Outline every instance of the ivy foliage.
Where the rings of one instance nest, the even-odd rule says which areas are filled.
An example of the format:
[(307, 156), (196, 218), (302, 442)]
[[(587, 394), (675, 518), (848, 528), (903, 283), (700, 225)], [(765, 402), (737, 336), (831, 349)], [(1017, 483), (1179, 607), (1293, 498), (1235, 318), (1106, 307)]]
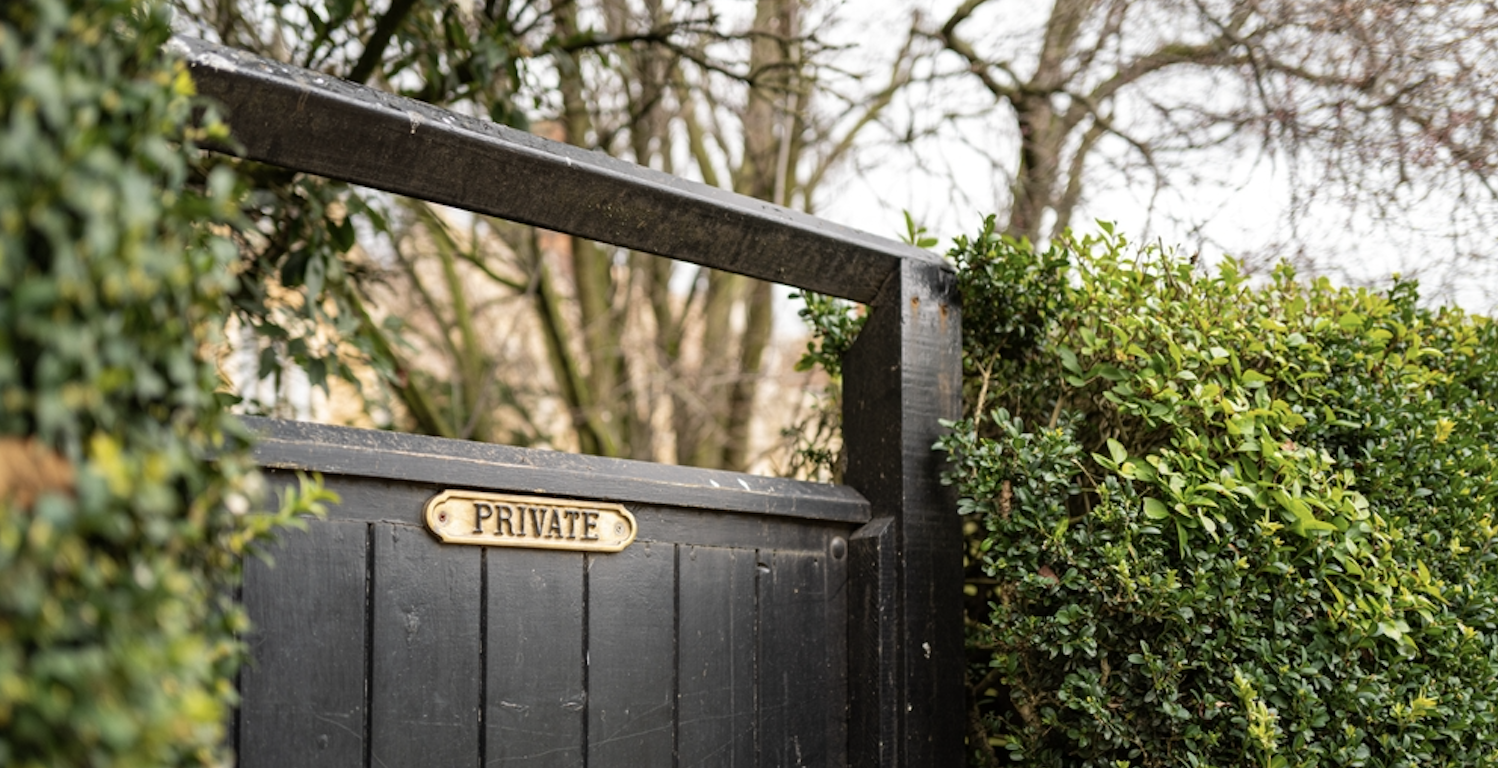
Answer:
[(248, 437), (215, 394), (219, 374), (206, 356), (228, 311), (236, 249), (224, 236), (239, 220), (238, 184), (227, 170), (194, 179), (185, 160), (195, 141), (224, 132), (213, 120), (192, 127), (193, 87), (184, 67), (160, 55), (170, 29), (159, 6), (136, 0), (31, 0), (0, 4), (0, 307), (0, 766), (212, 764), (218, 760), (245, 618), (229, 599), (241, 556), (263, 534), (328, 498), (314, 487), (287, 495), (278, 514), (253, 515), (259, 481), (247, 459)]
[(1498, 494), (1497, 415), (1498, 334), (1486, 318), (1422, 306), (1411, 281), (1379, 293), (1298, 280), (1287, 266), (1256, 283), (1229, 260), (1209, 274), (1156, 247), (1135, 248), (1105, 225), (1099, 236), (1063, 240), (1044, 251), (996, 234), (991, 220), (976, 238), (959, 240), (951, 255), (962, 275), (968, 415), (941, 442), (969, 524), (972, 751), (975, 763), (1106, 766), (1347, 766), (1482, 765), (1498, 762), (1498, 582), (1492, 502)]

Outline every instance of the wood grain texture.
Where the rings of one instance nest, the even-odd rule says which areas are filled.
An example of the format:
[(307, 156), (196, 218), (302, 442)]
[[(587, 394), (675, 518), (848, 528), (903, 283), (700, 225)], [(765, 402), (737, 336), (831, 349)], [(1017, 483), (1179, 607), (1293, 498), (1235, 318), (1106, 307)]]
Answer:
[(587, 765), (591, 768), (630, 768), (671, 765), (675, 748), (676, 645), (675, 546), (647, 542), (634, 545), (621, 553), (587, 555), (588, 677)]
[(690, 262), (864, 302), (871, 301), (889, 274), (903, 261), (940, 263), (925, 251), (750, 198), (421, 103), (201, 41), (177, 37), (172, 46), (186, 56), (199, 92), (223, 104), (235, 141), (245, 157)]
[(558, 768), (583, 765), (585, 704), (583, 598), (584, 554), (509, 549), (489, 551), (486, 556), (487, 594), (486, 760), (489, 764), (528, 768)]
[(848, 764), (855, 766), (896, 766), (902, 720), (898, 715), (900, 664), (898, 652), (898, 626), (896, 540), (894, 518), (880, 517), (861, 528), (849, 539), (848, 611), (847, 650), (848, 659), (849, 715)]
[(241, 672), (241, 702), (238, 748), (244, 768), (303, 766), (347, 766), (363, 764), (365, 730), (366, 525), (361, 523), (310, 521), (307, 531), (287, 531), (274, 550), (274, 568), (257, 558), (246, 562), (242, 598), (253, 628), (247, 638), (251, 659)]
[(826, 766), (849, 766), (848, 744), (849, 730), (848, 684), (849, 662), (847, 636), (850, 615), (848, 582), (850, 566), (845, 539), (840, 546), (832, 549), (829, 557), (823, 558), (822, 576), (825, 599), (823, 621), (826, 628), (824, 639), (827, 657), (827, 676), (823, 724), (825, 728), (828, 757)]
[(477, 765), (480, 746), (480, 704), (482, 679), (481, 590), (480, 549), (472, 547), (445, 547), (415, 526), (375, 524), (373, 534), (371, 706), (371, 764), (390, 766), (438, 765), (455, 768)]
[[(700, 510), (628, 503), (627, 507), (636, 517), (639, 527), (639, 540), (747, 549), (785, 549), (802, 550), (825, 549), (833, 536), (849, 534), (856, 526), (835, 521), (825, 522), (763, 514), (717, 513)], [(342, 496), (342, 503), (328, 509), (329, 519), (380, 523), (419, 524), (424, 503), (445, 487), (374, 478), (327, 475), (327, 482)], [(295, 482), (294, 472), (272, 469), (267, 474), (275, 481)], [(503, 486), (502, 477), (491, 478), (491, 487)]]
[[(954, 277), (948, 272), (906, 262), (886, 286), (844, 363), (844, 443), (849, 457), (845, 480), (870, 500), (873, 516), (890, 518), (894, 533), (896, 579), (893, 611), (862, 601), (853, 622), (894, 621), (895, 654), (880, 659), (881, 669), (863, 669), (861, 678), (850, 681), (852, 700), (887, 698), (894, 704), (895, 724), (877, 718), (878, 733), (850, 733), (850, 743), (895, 744), (899, 754), (879, 764), (910, 766), (956, 765), (963, 758), (962, 547), (960, 520), (939, 482), (943, 458), (931, 448), (942, 431), (938, 420), (959, 418), (961, 405), (960, 321)], [(894, 675), (894, 691), (878, 691)], [(863, 726), (871, 722), (862, 716), (854, 721)]]
[(841, 692), (833, 690), (828, 646), (843, 642), (842, 632), (828, 625), (829, 596), (825, 590), (826, 556), (822, 553), (788, 552), (760, 553), (760, 562), (768, 567), (761, 569), (759, 584), (760, 619), (758, 736), (761, 766), (832, 766), (832, 745), (828, 744), (827, 716), (829, 706), (841, 708)]
[(262, 435), (254, 454), (261, 466), (477, 489), (631, 503), (656, 504), (698, 509), (861, 524), (869, 519), (868, 502), (848, 487), (718, 471), (388, 432), (246, 417), (245, 422)]
[(754, 550), (685, 546), (679, 548), (679, 567), (678, 764), (682, 768), (748, 768), (755, 765), (755, 664), (757, 616), (755, 607), (756, 559)]

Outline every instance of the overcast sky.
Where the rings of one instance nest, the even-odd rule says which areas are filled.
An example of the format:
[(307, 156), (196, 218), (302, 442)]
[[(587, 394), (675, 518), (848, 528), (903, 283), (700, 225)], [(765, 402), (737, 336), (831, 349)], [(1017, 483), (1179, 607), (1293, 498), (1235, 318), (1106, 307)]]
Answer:
[[(902, 210), (907, 210), (941, 239), (940, 251), (958, 234), (971, 233), (1005, 198), (1002, 180), (985, 156), (1012, 158), (1017, 155), (1016, 138), (1003, 133), (1000, 120), (991, 131), (971, 130), (962, 138), (953, 133), (921, 145), (916, 153), (877, 147), (861, 156), (861, 167), (846, 166), (820, 196), (818, 215), (883, 236), (895, 237), (904, 231)], [(1205, 239), (1202, 255), (1209, 261), (1224, 252), (1252, 256), (1262, 254), (1288, 237), (1283, 222), (1292, 201), (1285, 163), (1274, 157), (1222, 154), (1202, 157), (1203, 173), (1218, 181), (1166, 190), (1151, 203), (1149, 187), (1103, 173), (1073, 220), (1079, 229), (1098, 219), (1113, 221), (1134, 238), (1157, 239), (1195, 251)], [(1434, 231), (1421, 233), (1419, 221), (1391, 233), (1366, 217), (1353, 217), (1330, 200), (1316, 205), (1309, 225), (1297, 235), (1321, 260), (1320, 269), (1338, 282), (1387, 286), (1391, 272), (1421, 273), (1422, 295), (1439, 300), (1456, 300), (1471, 311), (1491, 313), (1498, 289), (1498, 271), (1491, 263), (1463, 262), (1433, 270), (1431, 264), (1449, 262), (1453, 247)], [(842, 5), (842, 24), (828, 31), (850, 45), (850, 67), (873, 71), (899, 43), (913, 6), (932, 18), (943, 18), (957, 0), (860, 0)], [(993, 101), (975, 82), (952, 86), (925, 97), (981, 105)], [(1038, 4), (1002, 3), (1009, 13), (1000, 23), (1016, 25), (1039, 23)], [(1452, 209), (1438, 197), (1426, 203), (1425, 220), (1444, 224)], [(923, 94), (914, 90), (891, 111), (940, 107), (916, 102)], [(1202, 228), (1195, 234), (1180, 222), (1198, 222)]]

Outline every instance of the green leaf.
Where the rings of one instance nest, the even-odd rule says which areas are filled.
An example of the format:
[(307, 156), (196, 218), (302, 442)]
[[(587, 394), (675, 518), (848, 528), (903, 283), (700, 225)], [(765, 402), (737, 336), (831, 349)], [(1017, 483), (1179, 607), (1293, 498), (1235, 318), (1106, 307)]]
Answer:
[(1075, 375), (1080, 376), (1083, 372), (1078, 362), (1076, 354), (1066, 346), (1062, 345), (1057, 347), (1057, 353), (1061, 360), (1063, 369)]
[(339, 252), (348, 252), (355, 243), (355, 230), (350, 216), (345, 216), (340, 222), (334, 223), (327, 220), (327, 227), (331, 242)]
[(1100, 364), (1093, 367), (1085, 376), (1089, 379), (1100, 377), (1111, 382), (1119, 382), (1126, 378), (1126, 374), (1116, 366), (1104, 364)]
[(1265, 384), (1272, 381), (1272, 378), (1252, 369), (1247, 369), (1242, 375), (1241, 379), (1245, 387), (1252, 388), (1257, 388), (1261, 387)]
[(1143, 512), (1147, 518), (1158, 520), (1170, 517), (1170, 514), (1165, 504), (1156, 498), (1150, 497), (1144, 497), (1143, 502)]
[(1406, 634), (1410, 632), (1410, 627), (1407, 622), (1400, 620), (1388, 620), (1377, 623), (1377, 634), (1385, 636), (1397, 641), (1402, 640)]
[(1311, 508), (1304, 500), (1287, 495), (1283, 490), (1275, 489), (1271, 494), (1281, 507), (1291, 513), (1293, 520), (1292, 530), (1302, 535), (1307, 535), (1314, 531), (1337, 531), (1337, 527), (1333, 524), (1316, 518)]
[(1115, 463), (1123, 463), (1128, 457), (1128, 453), (1120, 442), (1112, 438), (1108, 438), (1106, 443), (1110, 456)]

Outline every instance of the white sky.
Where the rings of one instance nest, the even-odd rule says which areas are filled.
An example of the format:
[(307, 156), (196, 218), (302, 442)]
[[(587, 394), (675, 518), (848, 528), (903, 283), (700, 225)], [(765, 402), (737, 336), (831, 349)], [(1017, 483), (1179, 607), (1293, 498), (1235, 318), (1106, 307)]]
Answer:
[[(907, 210), (942, 240), (938, 250), (944, 250), (955, 235), (972, 233), (1003, 200), (1002, 183), (979, 151), (949, 138), (924, 144), (918, 156), (878, 149), (863, 157), (864, 169), (845, 168), (821, 195), (817, 215), (883, 236), (896, 237), (905, 231), (901, 211)], [(1285, 240), (1284, 216), (1292, 202), (1286, 166), (1225, 153), (1201, 158), (1203, 166), (1242, 187), (1236, 191), (1209, 184), (1166, 191), (1158, 200), (1152, 217), (1146, 190), (1132, 189), (1105, 174), (1094, 174), (1097, 184), (1073, 220), (1074, 229), (1090, 228), (1095, 219), (1111, 220), (1134, 239), (1149, 238), (1194, 249), (1199, 241), (1171, 219), (1205, 222), (1201, 231), (1206, 238), (1236, 250), (1237, 254), (1252, 254)], [(1396, 241), (1367, 217), (1346, 222), (1347, 213), (1329, 202), (1319, 204), (1300, 237), (1321, 260), (1320, 269), (1339, 283), (1387, 285), (1390, 273), (1420, 274), (1423, 295), (1434, 300), (1455, 300), (1471, 311), (1490, 313), (1498, 290), (1498, 270), (1493, 265), (1469, 262), (1422, 274), (1439, 256), (1448, 261), (1453, 247), (1435, 231), (1450, 215), (1450, 207), (1435, 199), (1426, 205), (1431, 231), (1420, 232), (1420, 222), (1413, 222)], [(859, 0), (842, 4), (844, 26), (829, 31), (857, 46), (853, 50), (874, 61), (888, 56), (909, 23), (908, 8), (917, 4), (929, 18), (945, 18), (957, 0)], [(996, 120), (994, 132), (972, 139), (997, 156), (1013, 157), (1017, 152), (1013, 138), (1003, 135)], [(986, 105), (993, 100), (972, 81), (939, 97)], [(1050, 5), (998, 4), (1011, 11), (1037, 13)], [(1024, 24), (1030, 20), (1011, 15), (1003, 24)], [(1203, 257), (1211, 260), (1220, 254), (1204, 248)]]

